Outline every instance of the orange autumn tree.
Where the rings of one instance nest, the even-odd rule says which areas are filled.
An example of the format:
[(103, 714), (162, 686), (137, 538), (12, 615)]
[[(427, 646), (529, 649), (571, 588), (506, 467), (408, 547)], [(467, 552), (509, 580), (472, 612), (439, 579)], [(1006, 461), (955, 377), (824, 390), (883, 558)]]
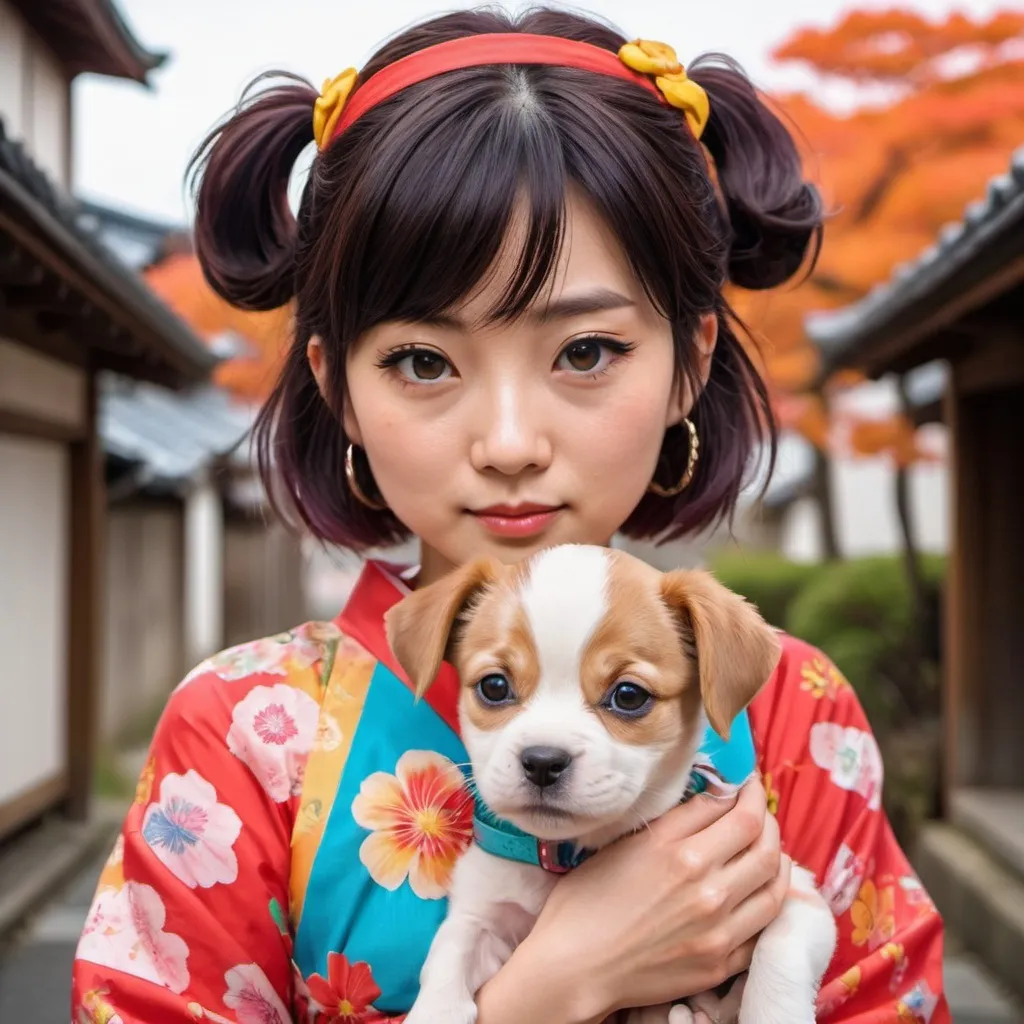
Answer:
[(201, 337), (209, 343), (225, 333), (232, 333), (242, 339), (250, 350), (246, 355), (230, 358), (215, 368), (214, 381), (242, 400), (259, 403), (267, 396), (276, 379), (291, 330), (291, 309), (287, 307), (268, 312), (254, 313), (237, 309), (218, 296), (205, 281), (197, 258), (190, 252), (177, 252), (166, 257), (145, 271), (145, 279), (156, 294)]
[[(776, 97), (776, 104), (803, 134), (803, 153), (808, 172), (820, 185), (830, 215), (820, 260), (808, 282), (770, 294), (735, 293), (733, 302), (758, 339), (781, 421), (825, 450), (834, 431), (821, 396), (814, 389), (820, 370), (818, 352), (805, 334), (803, 323), (807, 313), (844, 306), (859, 299), (903, 261), (911, 260), (932, 243), (944, 224), (961, 218), (966, 204), (981, 194), (990, 178), (1006, 170), (1012, 151), (1024, 141), (1024, 13), (1006, 12), (978, 21), (956, 13), (941, 21), (931, 21), (912, 11), (851, 11), (830, 29), (800, 29), (772, 53), (777, 62), (803, 62), (823, 80), (870, 88), (885, 98), (839, 116), (804, 94)], [(890, 422), (851, 422), (842, 433), (860, 454), (888, 453), (900, 467), (920, 456), (909, 421), (898, 416)]]

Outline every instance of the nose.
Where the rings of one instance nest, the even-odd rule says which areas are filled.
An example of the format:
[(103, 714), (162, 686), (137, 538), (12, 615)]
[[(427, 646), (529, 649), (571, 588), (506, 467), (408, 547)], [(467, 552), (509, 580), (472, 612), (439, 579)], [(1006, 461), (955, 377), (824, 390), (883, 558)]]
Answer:
[(571, 763), (572, 757), (565, 749), (546, 746), (531, 746), (522, 751), (520, 758), (526, 779), (540, 788), (545, 788), (555, 784)]
[(481, 390), (481, 396), (487, 407), (479, 409), (478, 423), (483, 425), (472, 446), (471, 461), (478, 472), (492, 470), (507, 476), (514, 476), (529, 470), (543, 470), (549, 466), (552, 458), (551, 442), (541, 421), (540, 405), (530, 399), (528, 384), (517, 379), (501, 381), (496, 387)]

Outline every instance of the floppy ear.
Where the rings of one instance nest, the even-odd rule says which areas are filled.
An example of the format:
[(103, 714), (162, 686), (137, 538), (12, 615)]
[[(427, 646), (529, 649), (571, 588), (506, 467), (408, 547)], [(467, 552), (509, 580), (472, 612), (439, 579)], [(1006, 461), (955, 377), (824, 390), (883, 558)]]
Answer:
[(388, 641), (398, 662), (413, 684), (417, 698), (421, 698), (429, 688), (436, 676), (447, 651), (453, 627), (459, 615), (478, 591), (498, 579), (504, 567), (494, 559), (479, 559), (455, 570), (434, 583), (413, 592), (385, 613), (385, 628)]
[(732, 721), (751, 701), (772, 673), (781, 655), (781, 645), (776, 633), (763, 619), (753, 605), (721, 584), (709, 574), (701, 571), (680, 570), (664, 574), (662, 588), (663, 599), (680, 617), (685, 629), (691, 632), (696, 652), (701, 697), (710, 723), (717, 734), (727, 741)]

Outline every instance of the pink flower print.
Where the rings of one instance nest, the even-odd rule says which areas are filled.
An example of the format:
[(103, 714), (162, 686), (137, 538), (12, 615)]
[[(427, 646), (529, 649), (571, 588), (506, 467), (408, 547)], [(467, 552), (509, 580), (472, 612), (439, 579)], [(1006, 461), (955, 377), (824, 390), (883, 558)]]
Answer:
[(272, 686), (256, 686), (234, 708), (226, 742), (231, 752), (247, 765), (273, 800), (283, 802), (300, 792), (307, 759), (316, 737), (320, 710), (319, 704), (304, 691), (280, 682)]
[(238, 865), (233, 846), (241, 831), (242, 823), (236, 812), (226, 805), (218, 802), (215, 788), (194, 770), (190, 770), (184, 775), (168, 774), (161, 783), (159, 800), (147, 808), (141, 830), (142, 837), (154, 853), (175, 876), (191, 888), (209, 888), (217, 884), (232, 884), (238, 877)]
[(286, 661), (291, 635), (285, 632), (276, 636), (253, 641), (230, 648), (205, 660), (184, 678), (176, 690), (182, 689), (195, 679), (206, 674), (213, 674), (225, 681), (234, 681), (258, 674), (278, 675), (283, 676), (287, 675)]
[(236, 1013), (238, 1024), (291, 1024), (291, 1017), (286, 1007), (262, 970), (255, 964), (235, 966), (224, 975), (228, 988), (223, 998), (224, 1003)]
[(850, 909), (860, 889), (865, 873), (865, 864), (846, 844), (842, 844), (837, 851), (827, 871), (820, 891), (829, 904), (834, 916), (839, 917)]
[(128, 882), (121, 890), (103, 889), (98, 892), (78, 946), (77, 955), (79, 959), (115, 970), (165, 987), (178, 995), (189, 985), (189, 972), (186, 964), (189, 954), (188, 946), (180, 936), (164, 930), (166, 910), (160, 895), (152, 887), (138, 883)]
[(877, 810), (881, 805), (883, 773), (881, 754), (876, 741), (870, 733), (853, 727), (847, 727), (831, 722), (819, 722), (811, 727), (809, 741), (810, 752), (816, 765), (829, 772), (833, 783), (842, 789), (855, 792), (864, 797), (871, 809)]
[(256, 717), (253, 724), (255, 732), (264, 743), (281, 746), (299, 734), (294, 720), (281, 703), (267, 705)]

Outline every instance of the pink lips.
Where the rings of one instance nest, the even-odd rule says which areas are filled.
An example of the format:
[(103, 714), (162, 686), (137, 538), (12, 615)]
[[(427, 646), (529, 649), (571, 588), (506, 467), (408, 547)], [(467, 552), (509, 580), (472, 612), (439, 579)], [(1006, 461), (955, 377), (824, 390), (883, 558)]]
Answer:
[(564, 506), (553, 506), (530, 503), (516, 505), (495, 505), (472, 513), (490, 533), (503, 537), (519, 539), (533, 537), (543, 532), (564, 508)]

